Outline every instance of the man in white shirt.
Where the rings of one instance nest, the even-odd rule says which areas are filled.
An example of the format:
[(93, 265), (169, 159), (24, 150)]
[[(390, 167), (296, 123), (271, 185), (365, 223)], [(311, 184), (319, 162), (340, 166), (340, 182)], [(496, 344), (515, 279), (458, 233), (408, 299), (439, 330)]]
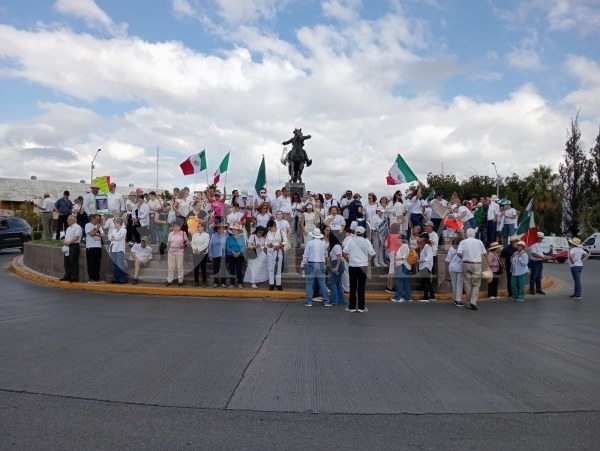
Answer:
[(343, 250), (343, 256), (348, 259), (349, 265), (350, 291), (349, 304), (345, 311), (353, 312), (357, 311), (361, 313), (368, 311), (365, 305), (365, 288), (366, 284), (368, 267), (375, 253), (371, 243), (365, 237), (366, 229), (359, 225), (356, 229), (356, 237), (350, 241)]
[(266, 188), (262, 188), (258, 193), (258, 197), (255, 201), (254, 206), (255, 214), (259, 214), (260, 213), (260, 209), (263, 204), (266, 204), (268, 207), (268, 211), (271, 212), (272, 210), (272, 206), (270, 197), (267, 195), (267, 191)]
[(434, 230), (434, 221), (426, 221), (424, 224), (424, 231), (428, 234), (432, 249), (433, 253), (433, 263), (432, 274), (437, 274), (437, 268), (438, 260), (437, 262), (438, 248), (439, 236)]
[(328, 190), (323, 193), (325, 201), (324, 202), (324, 208), (327, 213), (329, 211), (331, 206), (335, 206), (340, 207), (340, 203), (336, 200), (334, 199), (330, 190)]
[(477, 311), (477, 300), (481, 283), (482, 265), (487, 269), (490, 269), (487, 260), (487, 252), (484, 245), (480, 240), (475, 238), (475, 230), (471, 228), (467, 230), (467, 239), (460, 242), (457, 251), (457, 255), (462, 259), (463, 265), (463, 286), (466, 294), (467, 308)]
[(50, 194), (46, 191), (43, 196), (42, 206), (35, 204), (42, 212), (42, 222), (44, 237), (47, 241), (52, 239), (52, 234), (53, 216), (55, 201), (50, 198)]
[(412, 226), (418, 226), (421, 231), (423, 230), (424, 206), (426, 205), (426, 201), (423, 200), (422, 197), (421, 187), (419, 186), (417, 190), (412, 193), (407, 200), (410, 216), (410, 225), (408, 229), (407, 234), (408, 239), (410, 239)]
[(147, 236), (148, 232), (150, 211), (148, 206), (145, 202), (144, 196), (141, 195), (137, 197), (136, 207), (134, 209), (132, 217), (133, 217), (133, 231), (132, 236), (133, 240), (137, 243), (141, 243), (141, 236)]
[(104, 230), (100, 223), (101, 218), (99, 214), (94, 214), (89, 217), (89, 221), (85, 226), (85, 234), (86, 238), (85, 242), (86, 246), (86, 257), (88, 276), (88, 283), (100, 283), (100, 274), (102, 250), (102, 239), (105, 235)]
[(289, 188), (283, 187), (281, 191), (281, 196), (277, 197), (273, 205), (273, 213), (276, 214), (279, 212), (283, 212), (283, 218), (290, 223), (291, 219), (292, 206), (291, 203), (291, 198), (289, 194)]
[(125, 201), (122, 195), (116, 192), (116, 183), (111, 182), (109, 185), (109, 192), (107, 195), (107, 200), (108, 210), (111, 212), (115, 210), (118, 210), (124, 213), (126, 210)]
[(305, 306), (312, 307), (313, 291), (315, 279), (317, 281), (320, 293), (323, 298), (324, 306), (331, 307), (326, 281), (325, 264), (325, 259), (327, 252), (327, 246), (323, 239), (323, 235), (319, 229), (315, 228), (309, 235), (313, 238), (305, 244), (301, 267), (305, 270), (306, 290), (306, 297)]
[(515, 233), (517, 224), (518, 214), (517, 210), (512, 206), (512, 202), (508, 199), (504, 212), (503, 238), (503, 243), (506, 245), (509, 241), (510, 237)]
[(80, 243), (82, 236), (82, 228), (77, 224), (75, 215), (70, 215), (67, 219), (68, 226), (65, 231), (64, 241), (63, 242), (64, 246), (68, 247), (68, 251), (64, 256), (64, 261), (65, 275), (59, 280), (63, 281), (78, 282), (79, 259), (80, 249)]
[(129, 259), (134, 261), (134, 273), (132, 283), (134, 285), (139, 283), (139, 273), (141, 268), (149, 263), (152, 258), (153, 252), (151, 247), (147, 245), (149, 238), (146, 236), (142, 236), (139, 243), (134, 244), (130, 251)]
[(96, 202), (95, 198), (99, 191), (99, 186), (92, 184), (90, 187), (91, 192), (84, 195), (83, 206), (84, 210), (88, 216), (88, 217), (93, 214), (96, 214), (97, 211), (96, 206)]
[(543, 295), (547, 294), (542, 289), (543, 264), (545, 260), (551, 259), (552, 257), (544, 255), (541, 245), (544, 235), (542, 232), (538, 232), (537, 235), (539, 241), (529, 246), (528, 253), (529, 253), (530, 267), (531, 271), (529, 280), (530, 290), (529, 294), (533, 295), (537, 293)]
[(498, 198), (496, 195), (492, 195), (488, 200), (487, 222), (488, 242), (488, 247), (491, 243), (496, 242), (497, 232), (497, 224), (499, 219), (500, 213), (500, 207), (498, 203)]
[(347, 190), (345, 193), (344, 197), (342, 198), (340, 202), (340, 207), (343, 218), (347, 220), (349, 216), (348, 207), (351, 202), (352, 202), (353, 198), (353, 194), (351, 190)]

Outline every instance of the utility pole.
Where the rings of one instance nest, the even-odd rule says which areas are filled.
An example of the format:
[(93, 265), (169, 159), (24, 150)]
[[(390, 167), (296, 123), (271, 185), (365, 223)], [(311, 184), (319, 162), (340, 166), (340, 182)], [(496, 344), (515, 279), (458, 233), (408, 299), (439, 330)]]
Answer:
[(94, 164), (95, 161), (98, 154), (101, 150), (100, 147), (96, 152), (93, 159), (91, 163), (91, 172), (90, 185), (91, 183), (92, 185), (94, 176), (93, 177), (95, 167)]

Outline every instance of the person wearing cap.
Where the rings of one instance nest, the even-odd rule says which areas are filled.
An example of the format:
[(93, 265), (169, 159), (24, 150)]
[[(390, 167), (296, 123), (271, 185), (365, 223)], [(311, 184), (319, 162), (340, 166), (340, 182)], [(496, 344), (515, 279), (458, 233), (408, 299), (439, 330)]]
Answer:
[(134, 285), (139, 283), (139, 275), (141, 268), (146, 266), (152, 258), (153, 252), (152, 248), (148, 244), (149, 240), (149, 236), (142, 236), (140, 243), (135, 243), (131, 249), (129, 255), (129, 259), (134, 261), (134, 273), (132, 281)]
[(255, 201), (254, 208), (256, 212), (260, 212), (264, 203), (265, 205), (266, 203), (268, 212), (270, 212), (272, 207), (271, 204), (271, 200), (267, 193), (267, 189), (264, 187), (259, 190), (258, 195)]
[(269, 278), (267, 257), (265, 243), (266, 228), (260, 225), (255, 228), (253, 235), (252, 233), (248, 239), (247, 248), (249, 253), (253, 254), (252, 257), (247, 259), (247, 266), (243, 281), (251, 284), (251, 288), (256, 289), (258, 288), (257, 283), (261, 283), (267, 281)]
[(84, 230), (85, 236), (87, 272), (88, 272), (88, 283), (100, 283), (100, 274), (102, 250), (102, 238), (105, 236), (104, 231), (100, 223), (102, 218), (97, 214), (93, 214), (89, 216), (89, 221), (85, 226)]
[(500, 216), (500, 207), (498, 203), (498, 198), (495, 194), (490, 197), (487, 197), (486, 199), (488, 206), (486, 220), (487, 218), (487, 228), (488, 236), (487, 234), (488, 244), (496, 241), (497, 231), (497, 224), (499, 220)]
[(499, 277), (502, 273), (502, 267), (499, 255), (499, 253), (503, 246), (497, 242), (493, 242), (488, 248), (487, 259), (489, 268), (494, 276), (491, 282), (488, 283), (487, 295), (489, 299), (493, 300), (498, 298), (498, 287)]
[[(351, 190), (347, 190), (342, 197), (339, 204), (341, 213), (345, 220), (348, 220), (349, 213), (348, 210), (349, 205), (353, 199), (353, 194)], [(347, 228), (349, 224), (347, 222)]]
[(173, 229), (168, 235), (166, 252), (168, 265), (167, 270), (167, 280), (164, 286), (170, 286), (174, 279), (174, 272), (177, 271), (177, 278), (179, 287), (183, 286), (184, 282), (184, 252), (189, 243), (187, 233), (181, 230), (182, 223), (181, 220), (177, 220), (173, 225)]
[(284, 249), (287, 242), (287, 236), (282, 229), (279, 228), (275, 220), (270, 219), (267, 224), (267, 232), (265, 242), (265, 246), (267, 250), (269, 284), (269, 290), (273, 291), (276, 285), (278, 291), (282, 291), (281, 275), (283, 268), (283, 262), (285, 257)]
[(229, 288), (235, 288), (237, 283), (238, 288), (243, 288), (243, 275), (242, 270), (244, 262), (244, 256), (246, 248), (246, 240), (243, 234), (244, 229), (240, 222), (235, 222), (228, 228), (231, 234), (227, 237), (226, 244), (226, 257), (228, 266), (229, 274), (231, 274), (231, 279)]
[(511, 267), (511, 260), (512, 256), (517, 250), (517, 242), (519, 241), (518, 236), (514, 235), (509, 238), (508, 243), (502, 250), (500, 254), (500, 261), (507, 278), (507, 285), (508, 297), (511, 298), (513, 297), (512, 288), (512, 284), (511, 280), (512, 276)]
[(318, 228), (315, 228), (310, 234), (311, 239), (305, 245), (303, 256), (301, 263), (301, 268), (305, 270), (306, 296), (305, 306), (312, 307), (313, 292), (315, 280), (317, 281), (319, 288), (325, 307), (332, 307), (330, 300), (326, 283), (325, 262), (327, 255), (327, 244), (323, 241), (324, 236)]
[(458, 256), (462, 259), (463, 265), (463, 284), (466, 294), (467, 308), (477, 311), (477, 302), (482, 274), (482, 265), (488, 270), (487, 257), (487, 252), (481, 240), (475, 238), (475, 229), (469, 228), (466, 234), (467, 238), (461, 241), (457, 249)]
[(50, 198), (50, 194), (46, 191), (43, 195), (42, 205), (40, 206), (34, 203), (37, 208), (41, 210), (42, 214), (42, 224), (44, 237), (47, 241), (52, 239), (52, 228), (54, 207), (55, 201)]
[(54, 207), (58, 214), (56, 236), (56, 240), (59, 240), (61, 231), (65, 231), (68, 226), (67, 218), (72, 214), (73, 204), (71, 200), (69, 199), (70, 195), (70, 191), (64, 191), (62, 197), (56, 201)]
[(365, 238), (366, 230), (363, 226), (356, 227), (356, 237), (351, 240), (343, 250), (344, 257), (348, 260), (349, 266), (350, 290), (349, 303), (346, 311), (353, 312), (357, 311), (361, 313), (368, 311), (365, 302), (365, 291), (368, 268), (372, 259), (375, 255), (375, 252), (370, 241)]
[(530, 269), (531, 269), (529, 280), (529, 294), (533, 295), (538, 294), (546, 295), (546, 294), (542, 289), (542, 285), (543, 265), (544, 261), (552, 258), (552, 257), (544, 255), (541, 245), (544, 235), (542, 232), (538, 232), (537, 235), (538, 240), (529, 246)]
[(432, 283), (433, 253), (430, 237), (428, 233), (424, 232), (419, 235), (419, 245), (420, 249), (419, 256), (417, 261), (418, 265), (418, 275), (423, 293), (423, 297), (418, 301), (423, 302), (432, 302), (436, 301), (435, 293), (434, 292)]
[[(194, 282), (194, 286), (197, 287), (200, 285), (200, 272), (202, 277), (202, 286), (204, 289), (207, 285), (207, 270), (208, 248), (210, 241), (210, 236), (205, 230), (206, 222), (203, 221), (198, 222), (195, 230), (192, 236), (191, 242), (192, 256), (194, 268), (193, 270)], [(206, 212), (201, 211), (205, 216)]]
[[(323, 193), (324, 197), (324, 207), (325, 211), (329, 211), (332, 206), (340, 207), (340, 203), (335, 199), (333, 197), (331, 190), (327, 190)], [(341, 214), (341, 208), (339, 211), (340, 211)]]
[(568, 241), (570, 246), (568, 257), (568, 261), (571, 273), (574, 283), (574, 290), (573, 294), (569, 296), (570, 299), (581, 300), (582, 296), (581, 273), (583, 269), (583, 262), (590, 257), (590, 254), (585, 251), (581, 246), (581, 240), (577, 237), (575, 237)]
[(211, 235), (210, 239), (208, 257), (208, 261), (212, 262), (214, 283), (211, 287), (216, 288), (220, 285), (224, 289), (226, 286), (226, 247), (228, 235), (226, 232), (228, 227), (227, 223), (221, 222), (214, 223), (215, 232)]
[(383, 216), (385, 209), (381, 207), (377, 207), (374, 213), (370, 219), (368, 219), (369, 223), (369, 237), (375, 251), (374, 266), (377, 267), (383, 267), (387, 266), (385, 262), (385, 248), (381, 240), (380, 231), (380, 227), (382, 227), (384, 220)]
[(529, 257), (526, 251), (527, 246), (525, 242), (519, 239), (516, 244), (517, 250), (511, 257), (511, 270), (512, 276), (511, 278), (512, 300), (524, 302), (525, 298), (525, 286), (527, 282), (527, 278)]

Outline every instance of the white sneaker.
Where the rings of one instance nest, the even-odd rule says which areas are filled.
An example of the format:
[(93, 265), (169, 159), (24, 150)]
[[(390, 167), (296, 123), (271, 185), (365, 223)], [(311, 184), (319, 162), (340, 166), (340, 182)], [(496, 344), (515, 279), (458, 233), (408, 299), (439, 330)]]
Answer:
[(389, 299), (392, 301), (390, 302), (398, 303), (396, 302), (401, 302), (401, 301), (394, 298)]
[(317, 297), (313, 298), (313, 302), (323, 302), (323, 298), (319, 296), (320, 297)]
[(489, 299), (492, 300), (497, 299), (497, 297), (495, 296), (490, 296)]
[(354, 309), (350, 309), (348, 306), (347, 308), (346, 306), (345, 311), (350, 312), (355, 312), (358, 310)]
[(368, 308), (365, 307), (364, 309), (357, 309), (357, 312), (363, 313), (368, 312)]
[(429, 299), (420, 299), (417, 301), (425, 303), (429, 302)]
[(238, 287), (239, 289), (243, 289), (243, 284), (239, 284)]
[(251, 288), (256, 289), (258, 288), (256, 284), (252, 284), (251, 287)]

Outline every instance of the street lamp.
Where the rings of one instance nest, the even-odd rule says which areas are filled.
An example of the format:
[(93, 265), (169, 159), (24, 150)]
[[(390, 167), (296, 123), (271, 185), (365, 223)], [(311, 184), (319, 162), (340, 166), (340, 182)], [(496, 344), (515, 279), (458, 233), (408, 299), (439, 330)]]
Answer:
[(101, 150), (100, 147), (96, 152), (93, 159), (91, 163), (91, 174), (90, 183), (93, 183), (93, 175), (95, 166), (94, 165), (95, 160), (98, 154)]
[(499, 197), (499, 190), (500, 178), (498, 174), (495, 162), (490, 163), (493, 165), (495, 170), (496, 176), (496, 196)]

